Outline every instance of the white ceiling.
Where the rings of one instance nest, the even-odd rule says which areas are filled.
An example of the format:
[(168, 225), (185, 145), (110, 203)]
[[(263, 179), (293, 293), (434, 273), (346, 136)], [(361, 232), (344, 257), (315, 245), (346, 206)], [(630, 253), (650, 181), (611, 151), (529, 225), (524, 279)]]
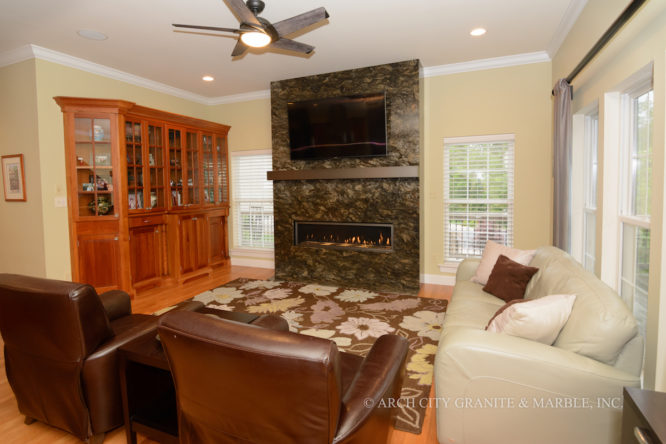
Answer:
[[(267, 6), (261, 15), (273, 23), (324, 5), (331, 18), (293, 39), (317, 47), (309, 57), (257, 50), (233, 61), (230, 55), (235, 43), (233, 36), (175, 32), (172, 23), (182, 23), (236, 28), (238, 21), (222, 0), (0, 0), (0, 55), (28, 45), (35, 45), (102, 65), (205, 97), (210, 98), (267, 90), (271, 81), (419, 58), (425, 68), (476, 60), (530, 53), (556, 51), (587, 0), (264, 0)], [(86, 40), (77, 35), (79, 29), (96, 30), (109, 36), (105, 41)], [(474, 27), (485, 27), (488, 31), (484, 37), (471, 38), (469, 31)], [(205, 73), (214, 76), (215, 82), (207, 83), (200, 79)]]

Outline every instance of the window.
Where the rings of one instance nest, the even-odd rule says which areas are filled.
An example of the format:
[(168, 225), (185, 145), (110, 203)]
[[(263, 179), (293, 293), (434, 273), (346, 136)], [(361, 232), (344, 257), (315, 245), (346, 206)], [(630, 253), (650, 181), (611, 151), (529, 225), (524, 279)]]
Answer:
[(619, 291), (621, 296), (633, 311), (639, 325), (639, 329), (645, 338), (646, 331), (647, 305), (649, 274), (650, 238), (650, 213), (652, 162), (653, 90), (648, 86), (622, 95), (622, 121), (623, 133), (620, 164), (621, 174), (620, 211), (619, 217), (621, 257), (620, 262)]
[(598, 125), (599, 121), (598, 110), (592, 114), (585, 116), (585, 131), (583, 184), (585, 192), (583, 207), (583, 248), (582, 261), (585, 268), (589, 271), (595, 273), (596, 249), (596, 227), (597, 175), (598, 163), (597, 159), (598, 153)]
[(445, 221), (444, 246), (445, 262), (456, 262), (471, 256), (481, 257), (487, 239), (509, 246), (513, 245), (514, 151), (514, 135), (497, 135), (459, 138), (445, 138), (444, 143), (444, 209)]
[(232, 208), (234, 220), (234, 243), (235, 247), (252, 248), (274, 248), (273, 190), (272, 181), (267, 180), (267, 172), (272, 169), (272, 156), (270, 151), (254, 151), (244, 152), (232, 152), (232, 175), (233, 199)]

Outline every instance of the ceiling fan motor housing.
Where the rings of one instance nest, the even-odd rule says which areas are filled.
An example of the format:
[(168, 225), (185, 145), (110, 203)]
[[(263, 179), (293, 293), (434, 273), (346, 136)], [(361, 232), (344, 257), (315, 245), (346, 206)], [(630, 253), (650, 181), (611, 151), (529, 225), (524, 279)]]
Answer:
[(247, 7), (252, 11), (255, 16), (257, 15), (263, 11), (265, 7), (265, 3), (261, 0), (247, 0), (246, 3)]

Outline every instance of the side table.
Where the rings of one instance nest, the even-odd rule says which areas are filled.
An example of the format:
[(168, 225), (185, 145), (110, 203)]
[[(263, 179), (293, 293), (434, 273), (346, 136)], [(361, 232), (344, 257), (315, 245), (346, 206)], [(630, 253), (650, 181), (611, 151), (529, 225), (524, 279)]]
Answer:
[(623, 394), (624, 400), (623, 404), (622, 425), (622, 444), (659, 444), (666, 443), (666, 393), (638, 389), (638, 388), (625, 387)]
[[(176, 396), (173, 382), (167, 359), (160, 342), (157, 338), (157, 328), (119, 348), (119, 359), (120, 379), (127, 444), (137, 444), (136, 432), (164, 444), (175, 444), (179, 443)], [(257, 315), (216, 310), (204, 307), (195, 311), (206, 314), (213, 314), (218, 317), (245, 323), (250, 323), (257, 319)]]

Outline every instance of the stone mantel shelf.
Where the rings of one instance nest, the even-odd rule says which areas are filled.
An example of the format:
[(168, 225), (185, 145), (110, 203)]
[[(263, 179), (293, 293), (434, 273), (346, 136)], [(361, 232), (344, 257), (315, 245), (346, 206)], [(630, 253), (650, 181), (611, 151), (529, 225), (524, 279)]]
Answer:
[(393, 166), (391, 167), (341, 168), (307, 169), (303, 170), (276, 170), (267, 172), (267, 179), (277, 181), (308, 180), (358, 179), (393, 178), (419, 178), (418, 166)]

